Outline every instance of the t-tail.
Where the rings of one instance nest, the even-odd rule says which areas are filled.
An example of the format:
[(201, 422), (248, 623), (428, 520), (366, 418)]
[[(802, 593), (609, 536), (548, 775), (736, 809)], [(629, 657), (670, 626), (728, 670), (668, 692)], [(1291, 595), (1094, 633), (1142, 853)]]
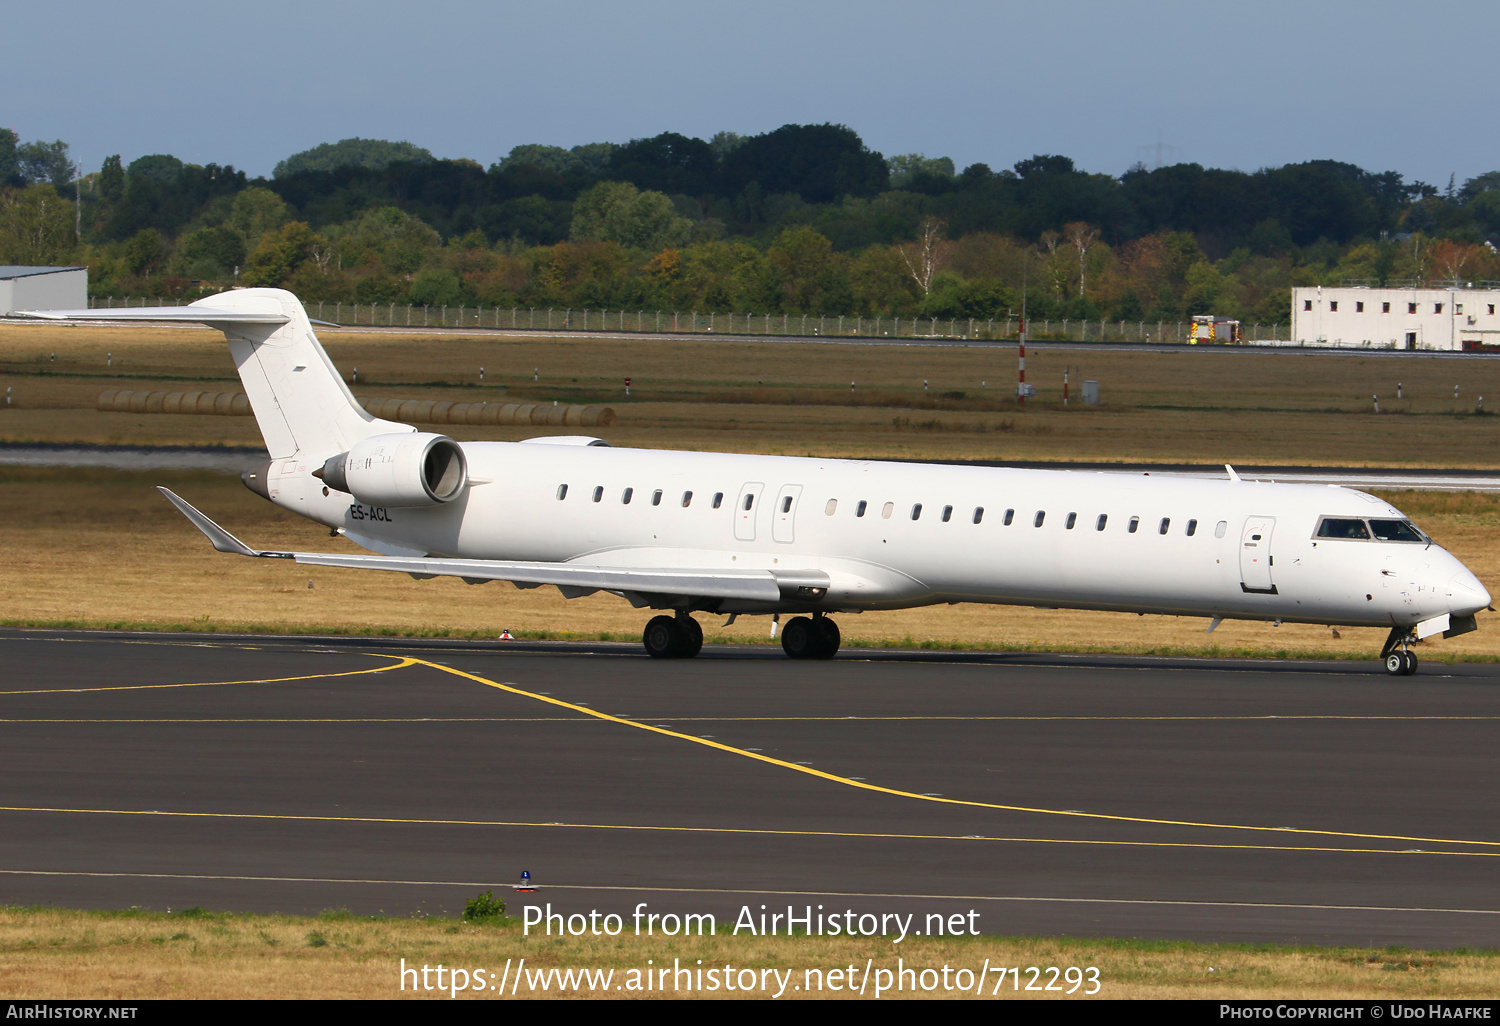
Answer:
[(362, 440), (378, 434), (414, 432), (413, 427), (372, 417), (357, 402), (323, 349), (298, 298), (282, 289), (244, 289), (218, 294), (181, 307), (135, 308), (99, 310), (24, 311), (21, 315), (60, 320), (145, 321), (202, 323), (223, 331), (271, 459), (298, 458), (320, 462), (351, 449)]

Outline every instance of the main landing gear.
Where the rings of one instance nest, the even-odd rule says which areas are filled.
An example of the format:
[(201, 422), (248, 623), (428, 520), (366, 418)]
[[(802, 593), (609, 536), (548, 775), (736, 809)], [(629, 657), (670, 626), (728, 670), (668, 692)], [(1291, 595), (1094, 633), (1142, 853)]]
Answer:
[(841, 642), (841, 635), (837, 624), (826, 616), (818, 615), (813, 617), (798, 616), (788, 621), (782, 630), (782, 646), (788, 656), (795, 659), (832, 659), (838, 650)]
[(703, 645), (703, 634), (701, 626), (687, 613), (683, 612), (676, 616), (658, 616), (649, 621), (643, 633), (643, 644), (648, 654), (654, 658), (692, 658), (698, 654)]
[[(703, 644), (703, 632), (698, 622), (684, 611), (675, 616), (659, 615), (650, 620), (643, 631), (643, 644), (650, 657), (663, 659), (692, 658), (700, 652)], [(841, 635), (837, 624), (826, 616), (818, 615), (813, 617), (799, 616), (788, 621), (781, 632), (782, 646), (788, 656), (795, 659), (832, 659), (840, 647)]]
[(1410, 651), (1408, 647), (1412, 639), (1412, 634), (1409, 628), (1396, 627), (1392, 629), (1383, 648), (1381, 656), (1388, 674), (1398, 676), (1405, 676), (1415, 674), (1418, 664), (1418, 660), (1415, 654)]

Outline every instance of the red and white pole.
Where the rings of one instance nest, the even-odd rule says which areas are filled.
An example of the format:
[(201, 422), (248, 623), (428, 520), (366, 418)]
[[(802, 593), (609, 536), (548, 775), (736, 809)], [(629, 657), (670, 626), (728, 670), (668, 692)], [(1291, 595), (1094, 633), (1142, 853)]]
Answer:
[(1067, 406), (1069, 398), (1069, 371), (1066, 367), (1064, 371), (1063, 396), (1064, 405)]
[(1020, 329), (1018, 334), (1019, 344), (1019, 381), (1017, 395), (1018, 405), (1024, 407), (1026, 398), (1025, 379), (1025, 344), (1026, 336), (1024, 315), (1019, 322)]

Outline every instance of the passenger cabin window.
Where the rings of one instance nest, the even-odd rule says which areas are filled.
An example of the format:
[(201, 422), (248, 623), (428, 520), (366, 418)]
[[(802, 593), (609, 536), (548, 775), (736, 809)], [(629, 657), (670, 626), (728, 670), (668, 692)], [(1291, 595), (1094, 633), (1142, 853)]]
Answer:
[(922, 510), (922, 504), (918, 503), (913, 505), (910, 516), (913, 521), (918, 520), (920, 517)]
[(1220, 539), (1224, 538), (1227, 530), (1227, 521), (1218, 521), (1215, 527), (1214, 536)]
[(747, 511), (751, 509), (754, 501), (754, 493), (746, 494), (743, 505), (743, 509)]
[(1170, 525), (1170, 518), (1162, 518), (1159, 525), (1159, 534), (1164, 535), (1168, 533)]
[(1096, 531), (1103, 532), (1106, 528), (1108, 519), (1106, 514), (1100, 514), (1096, 520)]
[(1427, 537), (1409, 521), (1384, 519), (1370, 519), (1369, 524), (1376, 540), (1383, 541), (1426, 543)]
[(1042, 526), (1045, 518), (1045, 511), (1037, 511), (1034, 517), (1034, 527), (1039, 528)]
[(793, 500), (792, 496), (788, 495), (783, 497), (781, 512), (784, 513), (788, 513), (791, 508)]
[(1441, 314), (1443, 311), (1443, 303), (1434, 303), (1434, 314)]
[(596, 504), (602, 501), (604, 490), (602, 486), (597, 486), (594, 491), (593, 496), (593, 500)]
[(1391, 304), (1388, 302), (1382, 302), (1382, 313), (1390, 313), (1390, 308)]
[(1495, 304), (1487, 304), (1487, 311), (1489, 315), (1495, 315)]
[(560, 484), (557, 490), (556, 497), (559, 502), (565, 499), (567, 494), (568, 488), (568, 484)]
[(1067, 530), (1072, 530), (1075, 526), (1077, 518), (1077, 512), (1070, 512), (1067, 517), (1065, 526)]
[(864, 500), (860, 500), (857, 504), (856, 509), (856, 517), (860, 518), (864, 517), (868, 507), (868, 503)]
[(953, 508), (950, 504), (944, 507), (941, 519), (944, 523), (950, 522), (953, 511)]
[(1132, 516), (1129, 521), (1127, 531), (1132, 534), (1137, 532), (1139, 525), (1141, 519), (1137, 516)]
[(973, 523), (977, 525), (982, 521), (984, 513), (984, 507), (976, 507), (973, 514)]
[(623, 490), (621, 498), (622, 504), (628, 504), (631, 502), (633, 495), (633, 488), (628, 488), (628, 487)]
[(1196, 519), (1190, 519), (1187, 524), (1185, 533), (1189, 538), (1195, 535), (1198, 522)]
[(1319, 525), (1316, 536), (1320, 538), (1369, 540), (1370, 534), (1362, 519), (1325, 517)]
[(1356, 302), (1356, 312), (1364, 312), (1364, 302)]
[(682, 497), (681, 504), (684, 509), (690, 506), (693, 496), (693, 491), (685, 491)]
[(1014, 516), (1014, 509), (1007, 509), (1004, 514), (1003, 523), (1004, 526), (1011, 526)]
[(825, 508), (825, 513), (827, 516), (831, 516), (835, 515), (837, 507), (837, 499), (831, 497), (827, 502)]
[(1312, 300), (1304, 300), (1304, 311), (1311, 311), (1312, 307)]
[(712, 503), (712, 508), (717, 509), (721, 507), (724, 496), (724, 493), (719, 492), (714, 495)]
[(1408, 314), (1417, 314), (1417, 304), (1413, 302), (1408, 304)]
[(1338, 301), (1331, 301), (1329, 305), (1331, 312), (1337, 312), (1338, 308)]
[(894, 508), (894, 502), (888, 502), (883, 505), (881, 515), (883, 519), (890, 519), (893, 514)]
[(658, 489), (653, 492), (652, 503), (653, 506), (659, 506), (661, 502), (663, 494), (662, 490)]

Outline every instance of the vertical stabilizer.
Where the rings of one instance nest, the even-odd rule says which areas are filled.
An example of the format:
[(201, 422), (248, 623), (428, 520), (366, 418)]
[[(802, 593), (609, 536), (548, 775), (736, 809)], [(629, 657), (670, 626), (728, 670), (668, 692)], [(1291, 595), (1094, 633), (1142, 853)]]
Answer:
[[(271, 458), (278, 459), (300, 453), (314, 459), (351, 449), (358, 441), (375, 434), (415, 430), (408, 426), (374, 418), (358, 404), (319, 342), (299, 301), (289, 292), (277, 289), (248, 289), (212, 296), (183, 309), (203, 306), (204, 322), (223, 331)], [(234, 314), (279, 314), (285, 317), (283, 324), (237, 319)], [(219, 313), (231, 315), (221, 321)]]

